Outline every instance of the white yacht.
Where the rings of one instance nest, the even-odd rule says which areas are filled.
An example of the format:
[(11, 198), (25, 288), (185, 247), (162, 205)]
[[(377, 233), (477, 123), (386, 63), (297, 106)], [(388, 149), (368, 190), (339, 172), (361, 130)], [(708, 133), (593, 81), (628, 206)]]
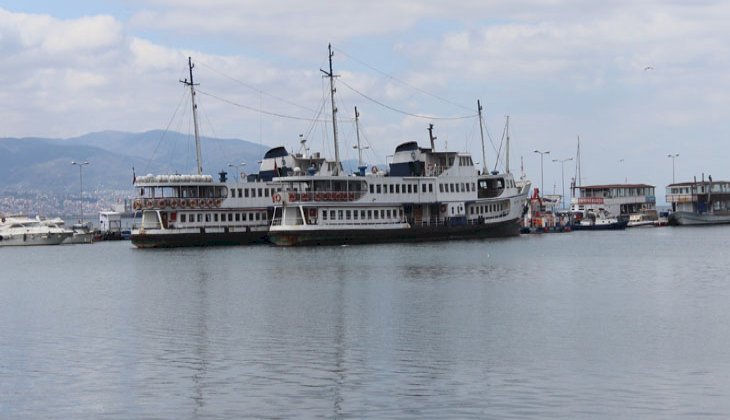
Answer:
[(19, 246), (42, 245), (57, 245), (73, 235), (73, 232), (56, 226), (52, 224), (47, 224), (39, 218), (31, 218), (21, 215), (0, 216), (0, 246)]

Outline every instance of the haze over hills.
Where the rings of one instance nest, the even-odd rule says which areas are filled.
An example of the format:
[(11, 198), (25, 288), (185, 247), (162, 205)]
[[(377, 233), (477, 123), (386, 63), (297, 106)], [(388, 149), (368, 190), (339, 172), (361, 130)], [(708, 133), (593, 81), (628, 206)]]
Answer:
[[(62, 139), (36, 138), (0, 138), (0, 176), (2, 189), (21, 190), (28, 189), (53, 192), (72, 192), (78, 189), (79, 175), (77, 167), (71, 165), (71, 161), (89, 161), (90, 165), (83, 167), (84, 190), (123, 190), (132, 188), (133, 167), (137, 175), (152, 173), (195, 173), (195, 142), (192, 136), (175, 132), (154, 130), (141, 133), (109, 131), (88, 134), (78, 137)], [(258, 162), (269, 147), (243, 140), (202, 137), (201, 144), (204, 172), (214, 175), (223, 169), (232, 174), (236, 172), (235, 168), (227, 167), (229, 163), (237, 164), (246, 162), (245, 172), (258, 172)]]

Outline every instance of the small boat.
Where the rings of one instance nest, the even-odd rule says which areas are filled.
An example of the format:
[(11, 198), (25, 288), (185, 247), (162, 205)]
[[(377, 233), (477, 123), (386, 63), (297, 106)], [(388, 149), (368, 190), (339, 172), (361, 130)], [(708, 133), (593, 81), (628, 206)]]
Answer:
[(628, 219), (611, 216), (605, 209), (588, 207), (582, 212), (573, 212), (574, 219), (573, 230), (622, 230), (626, 228), (628, 224)]
[(631, 228), (646, 227), (653, 227), (657, 225), (658, 218), (654, 218), (654, 219), (646, 217), (642, 214), (630, 214), (628, 223), (627, 227)]
[(0, 246), (21, 246), (44, 245), (57, 245), (73, 235), (72, 231), (58, 227), (52, 224), (47, 224), (40, 217), (32, 218), (22, 215), (13, 215), (0, 217)]

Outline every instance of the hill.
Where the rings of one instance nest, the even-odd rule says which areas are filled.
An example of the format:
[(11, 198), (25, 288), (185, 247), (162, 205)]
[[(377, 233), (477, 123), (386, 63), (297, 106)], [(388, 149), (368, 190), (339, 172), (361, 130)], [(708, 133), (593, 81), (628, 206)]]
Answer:
[[(90, 165), (84, 167), (83, 172), (84, 189), (89, 191), (98, 190), (118, 190), (131, 189), (133, 167), (138, 175), (150, 173), (194, 173), (196, 165), (194, 140), (191, 136), (179, 133), (156, 130), (142, 133), (132, 133), (113, 131), (92, 133), (78, 137), (62, 139), (36, 138), (0, 138), (0, 177), (3, 189), (60, 192), (77, 191), (79, 176), (77, 167), (71, 165), (71, 161), (89, 161)], [(215, 174), (224, 168), (229, 172), (236, 172), (228, 164), (246, 162), (250, 172), (258, 172), (258, 162), (269, 147), (239, 139), (224, 139), (205, 137), (201, 139), (204, 173)]]

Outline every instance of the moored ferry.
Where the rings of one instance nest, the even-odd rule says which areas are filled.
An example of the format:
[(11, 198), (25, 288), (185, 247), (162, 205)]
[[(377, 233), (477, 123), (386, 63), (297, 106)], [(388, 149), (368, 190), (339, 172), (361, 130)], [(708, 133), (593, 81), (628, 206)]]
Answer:
[(246, 245), (266, 242), (268, 231), (273, 210), (272, 197), (281, 191), (281, 185), (271, 180), (275, 177), (299, 174), (303, 168), (307, 171), (327, 171), (324, 161), (317, 152), (309, 156), (302, 140), (303, 153), (290, 154), (284, 147), (276, 147), (269, 150), (261, 162), (258, 174), (238, 177), (237, 181), (229, 181), (226, 172), (220, 172), (218, 179), (203, 174), (197, 119), (197, 108), (195, 104), (195, 85), (193, 81), (193, 61), (189, 59), (190, 80), (183, 81), (191, 90), (196, 149), (197, 173), (189, 175), (173, 174), (135, 176), (134, 183), (136, 194), (133, 204), (134, 214), (141, 216), (131, 233), (131, 241), (137, 248), (153, 248), (220, 245)]
[(521, 218), (530, 183), (518, 188), (511, 174), (481, 174), (476, 170), (469, 153), (439, 152), (420, 147), (414, 142), (407, 142), (397, 147), (387, 174), (376, 173), (369, 176), (297, 176), (278, 179), (282, 184), (283, 192), (272, 199), (276, 205), (269, 234), (270, 241), (277, 245), (331, 245), (511, 236), (519, 235)]
[[(413, 140), (397, 146), (386, 172), (373, 167), (369, 176), (365, 174), (365, 167), (360, 160), (359, 176), (342, 176), (338, 150), (334, 79), (330, 46), (329, 72), (322, 70), (329, 77), (331, 90), (335, 160), (331, 163), (332, 173), (313, 172), (306, 175), (275, 178), (282, 186), (282, 192), (271, 199), (275, 205), (268, 240), (277, 245), (291, 246), (302, 245), (336, 245), (427, 240), (440, 240), (519, 235), (521, 219), (530, 185), (529, 181), (516, 184), (508, 166), (504, 173), (488, 172), (485, 163), (481, 172), (477, 170), (470, 154), (435, 150), (432, 124), (429, 128), (431, 148), (422, 148)], [(477, 103), (481, 127), (481, 105)], [(507, 157), (510, 142), (507, 136)], [(356, 109), (356, 128), (358, 114)], [(484, 147), (482, 134), (482, 153)]]
[(666, 200), (673, 208), (668, 220), (670, 225), (705, 225), (730, 223), (730, 181), (713, 181), (710, 175), (706, 181), (703, 174), (702, 181), (697, 181), (674, 183), (667, 186), (666, 191)]

